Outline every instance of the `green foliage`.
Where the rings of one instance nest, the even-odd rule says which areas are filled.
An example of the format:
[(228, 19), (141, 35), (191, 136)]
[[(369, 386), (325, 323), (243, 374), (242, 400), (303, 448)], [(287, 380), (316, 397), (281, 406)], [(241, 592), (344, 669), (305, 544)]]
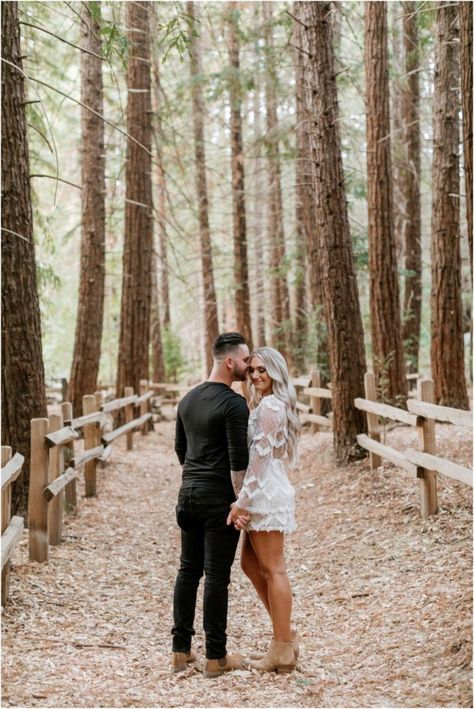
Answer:
[[(176, 50), (181, 61), (183, 61), (189, 49), (191, 38), (198, 36), (198, 32), (193, 26), (193, 20), (191, 16), (184, 12), (179, 11), (167, 22), (158, 26), (158, 29), (162, 36), (158, 40), (158, 45), (164, 49), (164, 53), (162, 57), (162, 62), (165, 63), (171, 51)], [(179, 8), (178, 2), (174, 5)]]
[(177, 382), (179, 377), (183, 370), (184, 366), (184, 361), (181, 349), (181, 341), (178, 335), (166, 326), (162, 331), (162, 340), (164, 356), (165, 371), (166, 381)]

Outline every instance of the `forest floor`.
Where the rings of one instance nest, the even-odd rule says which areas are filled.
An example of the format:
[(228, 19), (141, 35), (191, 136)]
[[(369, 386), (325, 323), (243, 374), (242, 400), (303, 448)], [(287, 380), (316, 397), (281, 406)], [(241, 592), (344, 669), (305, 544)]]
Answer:
[[(210, 681), (203, 676), (202, 588), (199, 595), (194, 648), (199, 662), (180, 675), (169, 673), (173, 586), (179, 559), (179, 533), (173, 515), (181, 473), (172, 448), (174, 423), (164, 420), (148, 437), (135, 436), (135, 450), (126, 453), (123, 439), (116, 447), (105, 469), (98, 469), (98, 498), (83, 498), (83, 484), (78, 485), (78, 516), (66, 516), (63, 544), (50, 549), (49, 564), (28, 563), (26, 534), (13, 556), (10, 599), (3, 613), (3, 706), (104, 707), (417, 707), (472, 706), (471, 670), (472, 488), (443, 478), (438, 481), (439, 514), (428, 521), (420, 520), (417, 481), (390, 464), (370, 472), (367, 459), (342, 470), (332, 462), (331, 433), (302, 434), (300, 465), (290, 474), (296, 490), (298, 530), (287, 538), (287, 563), (294, 596), (294, 620), (301, 638), (301, 655), (297, 671), (288, 675), (264, 674), (244, 669)], [(268, 619), (236, 560), (230, 591), (228, 650), (248, 654), (267, 645), (271, 637)], [(448, 425), (435, 426), (439, 454), (469, 466), (471, 458), (470, 434)], [(389, 433), (388, 440), (397, 448), (416, 446), (416, 431), (402, 426)]]

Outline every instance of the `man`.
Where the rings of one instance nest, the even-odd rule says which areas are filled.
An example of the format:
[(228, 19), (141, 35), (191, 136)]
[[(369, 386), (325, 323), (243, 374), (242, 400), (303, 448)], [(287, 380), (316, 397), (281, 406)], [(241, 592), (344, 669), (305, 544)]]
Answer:
[(226, 523), (230, 505), (235, 499), (234, 489), (239, 490), (248, 462), (247, 429), (249, 412), (245, 399), (230, 388), (233, 381), (245, 381), (249, 363), (249, 349), (243, 337), (238, 332), (220, 334), (213, 344), (213, 367), (208, 380), (188, 392), (179, 404), (177, 416), (175, 450), (183, 468), (182, 483), (176, 509), (177, 522), (181, 530), (181, 553), (180, 566), (174, 590), (174, 612), (172, 670), (176, 672), (186, 669), (187, 664), (196, 659), (191, 647), (197, 591), (200, 579), (205, 571), (203, 622), (206, 638), (206, 660), (204, 671), (205, 677), (216, 677), (228, 671), (242, 667), (243, 659), (242, 655), (226, 655), (227, 603), (231, 569), (239, 537), (239, 530)]

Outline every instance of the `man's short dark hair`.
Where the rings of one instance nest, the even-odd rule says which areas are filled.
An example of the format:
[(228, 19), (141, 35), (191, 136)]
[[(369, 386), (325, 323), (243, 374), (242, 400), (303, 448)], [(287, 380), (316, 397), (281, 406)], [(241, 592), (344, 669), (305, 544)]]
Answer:
[(214, 342), (212, 348), (212, 355), (214, 359), (222, 359), (229, 355), (233, 350), (242, 345), (247, 345), (245, 338), (240, 333), (234, 332), (229, 332), (227, 333), (223, 333), (218, 336)]

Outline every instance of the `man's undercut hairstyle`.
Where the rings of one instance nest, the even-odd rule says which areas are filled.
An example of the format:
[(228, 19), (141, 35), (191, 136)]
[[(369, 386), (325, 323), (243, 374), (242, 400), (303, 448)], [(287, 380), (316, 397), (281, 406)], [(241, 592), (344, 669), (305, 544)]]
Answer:
[(245, 338), (240, 333), (234, 332), (229, 332), (227, 333), (223, 333), (218, 336), (214, 342), (212, 348), (212, 357), (217, 360), (222, 360), (237, 349), (240, 345), (247, 345)]

